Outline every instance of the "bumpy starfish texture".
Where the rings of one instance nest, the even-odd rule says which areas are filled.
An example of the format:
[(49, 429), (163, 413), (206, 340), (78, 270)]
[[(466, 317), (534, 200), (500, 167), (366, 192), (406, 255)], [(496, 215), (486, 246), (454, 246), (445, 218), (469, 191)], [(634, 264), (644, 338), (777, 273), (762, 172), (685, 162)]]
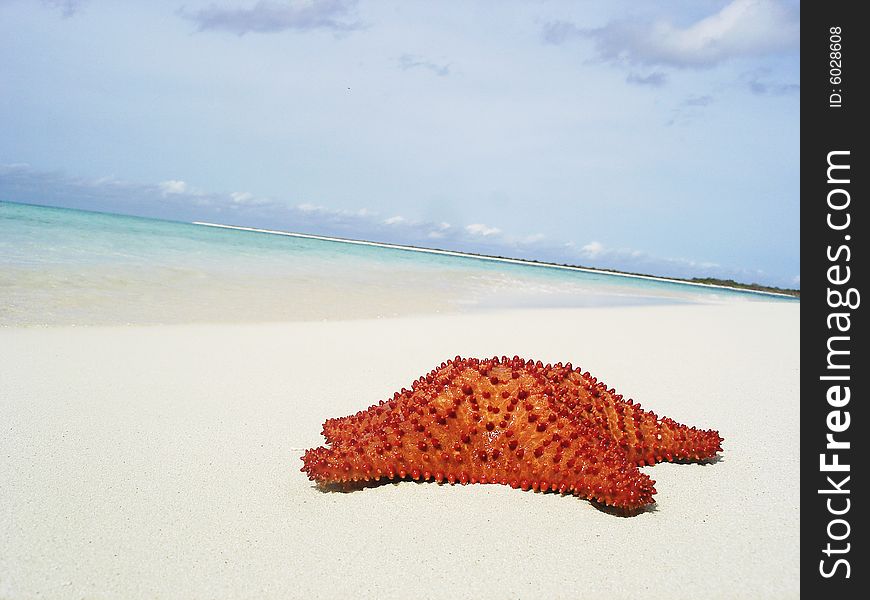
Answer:
[(319, 483), (374, 481), (395, 477), (466, 483), (501, 483), (524, 489), (556, 490), (586, 498), (630, 512), (653, 502), (654, 482), (637, 467), (665, 460), (705, 460), (721, 451), (721, 439), (716, 431), (690, 428), (644, 410), (571, 364), (546, 365), (516, 357), (481, 360), (456, 358), (445, 363), (394, 396), (352, 416), (327, 420), (322, 431), (329, 445), (306, 451), (302, 470)]

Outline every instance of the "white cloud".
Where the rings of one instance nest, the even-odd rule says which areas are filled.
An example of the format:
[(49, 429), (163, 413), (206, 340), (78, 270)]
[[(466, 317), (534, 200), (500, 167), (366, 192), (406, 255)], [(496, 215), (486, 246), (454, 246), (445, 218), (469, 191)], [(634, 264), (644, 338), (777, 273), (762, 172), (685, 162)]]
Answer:
[(337, 33), (349, 32), (363, 27), (358, 21), (348, 20), (355, 10), (356, 0), (293, 0), (289, 2), (276, 2), (261, 0), (249, 8), (221, 8), (214, 5), (198, 10), (190, 12), (183, 8), (177, 13), (182, 17), (195, 23), (200, 31), (223, 31), (243, 35), (247, 33), (274, 33), (286, 31), (304, 32), (319, 29), (331, 30)]
[(168, 180), (160, 183), (158, 185), (164, 197), (171, 194), (184, 194), (189, 191), (186, 182), (179, 180)]
[(449, 75), (450, 64), (439, 64), (412, 55), (404, 54), (399, 59), (399, 67), (403, 70), (416, 69), (420, 68), (430, 71), (436, 75), (442, 77)]
[(595, 257), (601, 254), (604, 250), (603, 244), (597, 241), (592, 241), (585, 245), (581, 249), (581, 254), (590, 257)]
[(233, 192), (228, 195), (235, 205), (250, 206), (262, 206), (271, 204), (271, 200), (267, 198), (258, 197), (249, 192)]
[(684, 101), (685, 106), (692, 106), (701, 107), (710, 105), (714, 100), (713, 96), (707, 95), (703, 95), (699, 96), (691, 96)]
[(592, 39), (601, 58), (612, 62), (647, 65), (665, 65), (677, 67), (709, 67), (733, 58), (743, 56), (758, 56), (788, 50), (797, 51), (800, 37), (800, 22), (798, 9), (775, 0), (733, 0), (718, 12), (685, 27), (681, 27), (663, 19), (651, 23), (638, 21), (615, 21), (596, 29), (585, 29), (566, 22), (549, 23), (544, 30), (544, 39), (550, 43), (559, 44), (571, 39), (581, 37)]
[(92, 184), (96, 186), (115, 184), (124, 183), (113, 176), (103, 176), (92, 180)]
[(335, 223), (344, 223), (348, 224), (357, 223), (363, 223), (370, 224), (379, 214), (366, 208), (357, 209), (353, 210), (349, 209), (336, 209), (321, 205), (310, 203), (299, 203), (294, 208), (301, 216), (307, 220), (313, 220), (318, 219), (324, 222)]
[(229, 195), (234, 202), (239, 203), (246, 203), (251, 201), (255, 197), (249, 192), (234, 192)]
[(398, 215), (390, 217), (384, 220), (384, 224), (389, 225), (395, 225), (403, 223), (407, 220), (404, 217)]
[(451, 225), (446, 222), (441, 222), (432, 226), (431, 230), (427, 233), (427, 237), (431, 239), (441, 239), (445, 238), (448, 233), (451, 229)]
[(71, 17), (79, 11), (83, 2), (79, 0), (42, 0), (42, 4), (46, 7), (59, 10), (64, 18)]
[(24, 162), (19, 163), (8, 163), (6, 164), (0, 163), (0, 175), (8, 173), (17, 172), (29, 172), (31, 169), (31, 164)]
[(742, 78), (746, 83), (749, 89), (753, 94), (760, 95), (782, 95), (800, 93), (800, 83), (794, 83), (771, 80), (772, 73), (770, 69), (764, 68), (760, 68), (753, 71), (743, 74)]
[(543, 234), (539, 233), (534, 233), (536, 234), (531, 234), (524, 237), (519, 241), (523, 244), (535, 244), (542, 241), (547, 237)]
[(470, 234), (482, 236), (486, 237), (496, 235), (502, 232), (501, 230), (495, 227), (491, 227), (483, 224), (471, 224), (465, 227), (465, 229)]
[(663, 87), (667, 82), (668, 79), (667, 74), (657, 71), (644, 75), (633, 72), (626, 77), (626, 82), (631, 84), (644, 86), (657, 87)]
[[(748, 282), (755, 277), (763, 277), (763, 273), (742, 269), (726, 268), (717, 263), (709, 261), (702, 261), (680, 258), (654, 256), (644, 251), (632, 248), (611, 248), (598, 241), (592, 241), (573, 251), (573, 255), (565, 256), (570, 263), (597, 268), (615, 269), (622, 271), (672, 277), (686, 278), (707, 276), (727, 279), (732, 278)], [(573, 245), (569, 242), (562, 247), (571, 249)]]

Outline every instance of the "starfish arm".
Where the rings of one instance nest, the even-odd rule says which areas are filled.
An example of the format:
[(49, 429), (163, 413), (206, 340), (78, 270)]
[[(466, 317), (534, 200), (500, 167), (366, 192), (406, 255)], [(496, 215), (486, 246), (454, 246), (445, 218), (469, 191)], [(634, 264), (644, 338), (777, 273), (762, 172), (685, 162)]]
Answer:
[(624, 449), (630, 461), (642, 466), (664, 461), (697, 461), (713, 458), (721, 449), (722, 439), (716, 430), (703, 430), (681, 424), (667, 417), (659, 418), (654, 412), (644, 410), (631, 399), (627, 400), (587, 373), (581, 374), (575, 371), (560, 382), (563, 393), (561, 397), (575, 416), (596, 423), (603, 434), (608, 436)]

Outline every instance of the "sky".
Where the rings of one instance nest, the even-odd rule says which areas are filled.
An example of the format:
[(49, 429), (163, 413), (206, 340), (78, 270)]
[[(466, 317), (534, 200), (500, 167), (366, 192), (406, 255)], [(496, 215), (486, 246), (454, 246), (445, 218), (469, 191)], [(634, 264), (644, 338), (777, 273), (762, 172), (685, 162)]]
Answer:
[(709, 276), (799, 288), (799, 3), (773, 0), (566, 1), (382, 1), (154, 0), (134, 3), (93, 0), (0, 0), (0, 199), (190, 221), (199, 220), (684, 277)]

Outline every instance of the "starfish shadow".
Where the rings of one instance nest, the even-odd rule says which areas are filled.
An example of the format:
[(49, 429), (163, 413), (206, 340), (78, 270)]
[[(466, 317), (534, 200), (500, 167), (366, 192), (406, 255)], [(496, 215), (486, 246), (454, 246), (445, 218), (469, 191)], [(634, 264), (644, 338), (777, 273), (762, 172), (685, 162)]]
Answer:
[(695, 465), (706, 466), (719, 463), (725, 460), (723, 454), (718, 454), (712, 457), (700, 460), (683, 459), (679, 460), (665, 461), (662, 463), (655, 463), (658, 464), (664, 464), (667, 462), (680, 465)]
[(591, 505), (601, 512), (614, 516), (626, 518), (634, 517), (646, 513), (652, 513), (657, 512), (657, 504), (654, 502), (635, 509), (628, 509), (605, 505), (594, 500), (587, 500)]
[[(314, 483), (310, 486), (325, 494), (347, 494), (366, 489), (385, 487), (389, 485), (396, 486), (401, 484), (412, 483), (419, 485), (433, 485), (445, 486), (458, 485), (445, 482), (440, 483), (432, 481), (416, 481), (408, 478), (391, 480), (387, 479), (378, 481), (373, 480), (365, 481), (338, 483)], [(587, 498), (577, 497), (577, 499), (587, 502), (601, 512), (618, 517), (633, 517), (645, 513), (656, 512), (657, 510), (655, 502), (636, 509), (630, 510), (607, 505)], [(528, 489), (530, 490), (517, 490), (529, 493), (562, 494), (556, 490), (541, 491)], [(568, 497), (574, 494), (563, 494)]]

